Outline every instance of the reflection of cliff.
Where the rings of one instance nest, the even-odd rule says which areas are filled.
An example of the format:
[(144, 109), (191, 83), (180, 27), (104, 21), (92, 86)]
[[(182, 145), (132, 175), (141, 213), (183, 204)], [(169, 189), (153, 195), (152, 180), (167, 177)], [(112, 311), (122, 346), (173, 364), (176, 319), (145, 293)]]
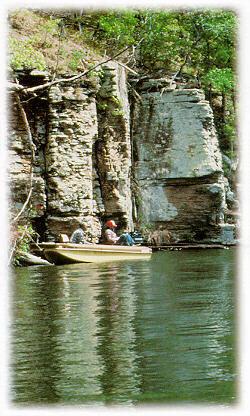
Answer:
[(235, 261), (231, 250), (204, 250), (194, 253), (185, 251), (163, 252), (155, 253), (151, 262), (119, 262), (115, 264), (91, 265), (72, 265), (60, 267), (45, 267), (18, 269), (14, 287), (12, 331), (12, 387), (17, 403), (105, 404), (167, 403), (194, 402), (232, 402), (235, 396), (235, 346), (232, 340), (234, 332), (234, 296), (233, 269)]
[(16, 304), (12, 314), (12, 347), (11, 351), (12, 385), (12, 389), (15, 393), (12, 397), (13, 401), (32, 404), (39, 403), (55, 403), (61, 400), (57, 389), (57, 381), (62, 377), (63, 369), (63, 364), (61, 358), (58, 354), (60, 347), (60, 341), (58, 336), (62, 329), (59, 324), (61, 311), (61, 306), (58, 301), (53, 301), (64, 294), (61, 282), (56, 279), (51, 280), (50, 277), (46, 278), (45, 274), (40, 275), (39, 270), (32, 279), (26, 279), (27, 275), (27, 270), (23, 269), (18, 275), (15, 285), (12, 289), (16, 297), (21, 296), (22, 300)]
[[(95, 288), (88, 281), (83, 271), (84, 279), (81, 278), (81, 271), (75, 266), (74, 273), (60, 268), (53, 268), (53, 279), (51, 273), (51, 268), (43, 268), (40, 273), (31, 273), (29, 282), (25, 283), (20, 275), (15, 290), (17, 296), (24, 291), (23, 296), (26, 300), (17, 305), (14, 314), (13, 325), (15, 329), (13, 336), (13, 356), (15, 360), (12, 364), (13, 368), (13, 390), (15, 390), (18, 401), (40, 404), (59, 403), (80, 403), (97, 396), (102, 393), (99, 377), (102, 372), (102, 365), (98, 355), (96, 332), (98, 318), (95, 313), (97, 306), (95, 299)], [(91, 271), (92, 280), (95, 280), (95, 272)]]
[(147, 276), (138, 283), (135, 290), (137, 301), (134, 322), (134, 331), (136, 335), (136, 345), (138, 372), (140, 383), (140, 397), (144, 397), (146, 401), (158, 403), (162, 400), (169, 403), (178, 403), (180, 399), (185, 402), (205, 402), (214, 403), (234, 400), (236, 394), (234, 381), (236, 371), (235, 364), (236, 346), (232, 340), (235, 329), (233, 320), (234, 310), (234, 296), (233, 269), (235, 261), (232, 254), (218, 251), (209, 254), (202, 252), (197, 256), (197, 251), (193, 256), (190, 252), (158, 253), (158, 260), (151, 263), (151, 269)]
[[(17, 398), (17, 402), (79, 404), (88, 402), (105, 404), (116, 401), (129, 403), (139, 392), (138, 367), (134, 326), (136, 303), (134, 284), (136, 272), (129, 264), (121, 263), (118, 267), (106, 264), (95, 267), (78, 265), (53, 268), (53, 279), (51, 275), (51, 268), (33, 269), (29, 275), (29, 279), (25, 279), (19, 274), (14, 292), (15, 300), (22, 296), (22, 302), (16, 302), (13, 318), (13, 355), (12, 370), (14, 375), (12, 386)], [(28, 269), (24, 269), (24, 278)]]
[(120, 403), (124, 401), (127, 405), (133, 397), (140, 393), (140, 381), (138, 364), (138, 353), (136, 347), (137, 342), (134, 325), (134, 321), (136, 312), (136, 294), (134, 284), (134, 280), (136, 276), (134, 269), (127, 262), (123, 267), (108, 265), (102, 270), (98, 296), (96, 300), (98, 305), (96, 313), (99, 318), (98, 327), (98, 345), (97, 349), (102, 363), (102, 373), (99, 379), (104, 394), (107, 398), (107, 402), (115, 403), (116, 401)]
[[(113, 61), (102, 68), (98, 83), (83, 79), (71, 85), (63, 84), (51, 87), (48, 93), (26, 103), (26, 111), (29, 117), (34, 142), (37, 146), (34, 170), (34, 189), (32, 199), (32, 214), (34, 223), (47, 239), (53, 239), (59, 233), (69, 233), (79, 220), (87, 223), (91, 240), (96, 241), (100, 234), (101, 223), (109, 216), (131, 229), (138, 226), (154, 232), (154, 241), (158, 244), (174, 241), (221, 241), (226, 238), (232, 239), (233, 227), (224, 227), (224, 214), (226, 207), (226, 190), (222, 169), (221, 156), (214, 127), (212, 111), (200, 90), (191, 89), (177, 89), (165, 79), (140, 82), (131, 81), (137, 92), (137, 101), (131, 98), (129, 103), (125, 69)], [(9, 173), (14, 209), (19, 210), (26, 198), (29, 173), (30, 153), (25, 130), (13, 102), (11, 115), (10, 162)], [(45, 74), (35, 72), (34, 75), (19, 74), (21, 85), (34, 85), (46, 81)]]

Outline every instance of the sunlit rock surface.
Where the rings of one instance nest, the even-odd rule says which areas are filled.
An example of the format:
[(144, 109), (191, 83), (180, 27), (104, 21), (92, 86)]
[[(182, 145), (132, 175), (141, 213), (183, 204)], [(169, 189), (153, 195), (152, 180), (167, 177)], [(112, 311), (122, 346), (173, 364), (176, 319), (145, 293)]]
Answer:
[[(44, 240), (55, 240), (60, 233), (71, 234), (80, 221), (87, 225), (89, 241), (98, 241), (103, 223), (108, 218), (114, 218), (119, 224), (131, 229), (141, 229), (153, 244), (162, 245), (175, 242), (234, 242), (234, 226), (225, 224), (224, 214), (232, 198), (228, 184), (223, 175), (221, 154), (214, 126), (212, 111), (201, 90), (195, 89), (177, 89), (172, 81), (164, 78), (156, 80), (148, 79), (140, 83), (130, 84), (130, 99), (128, 95), (128, 87), (125, 69), (115, 62), (110, 62), (101, 67), (99, 81), (82, 79), (73, 84), (57, 84), (40, 96), (24, 104), (29, 121), (33, 140), (36, 146), (30, 214), (34, 225)], [(26, 128), (13, 100), (11, 107), (9, 138), (9, 179), (13, 211), (18, 213), (26, 199), (29, 189), (31, 153)], [(20, 80), (30, 86), (41, 82), (41, 77), (34, 74)]]
[[(138, 89), (141, 94), (142, 101), (137, 101), (135, 106), (133, 124), (133, 154), (135, 177), (138, 185), (137, 208), (138, 215), (149, 230), (159, 230), (158, 243), (162, 244), (172, 241), (208, 241), (220, 239), (224, 217), (223, 213), (226, 206), (221, 154), (214, 125), (212, 111), (202, 91), (194, 89), (173, 89), (155, 88), (155, 81), (151, 88), (148, 79), (145, 86), (143, 82)], [(167, 229), (169, 233), (160, 238), (162, 228)]]

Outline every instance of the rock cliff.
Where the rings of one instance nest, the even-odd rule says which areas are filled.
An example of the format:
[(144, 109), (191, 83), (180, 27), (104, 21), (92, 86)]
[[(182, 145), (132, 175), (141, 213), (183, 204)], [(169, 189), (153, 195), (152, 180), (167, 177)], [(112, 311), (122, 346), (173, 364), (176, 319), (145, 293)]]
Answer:
[[(125, 69), (115, 62), (109, 62), (99, 70), (98, 80), (80, 79), (72, 84), (58, 84), (34, 99), (27, 102), (25, 108), (30, 124), (33, 140), (36, 146), (30, 216), (35, 227), (43, 239), (54, 240), (60, 232), (70, 235), (80, 221), (88, 225), (89, 239), (96, 242), (99, 238), (103, 222), (111, 217), (131, 230), (140, 228), (154, 244), (160, 245), (172, 242), (232, 242), (234, 237), (234, 226), (224, 224), (226, 205), (226, 182), (223, 175), (221, 155), (214, 126), (212, 111), (201, 90), (193, 89), (177, 89), (175, 84), (166, 79), (130, 80), (130, 91), (136, 92), (128, 98), (128, 83)], [(10, 153), (9, 177), (13, 211), (18, 212), (25, 200), (29, 189), (31, 152), (25, 127), (14, 99), (10, 113), (9, 143)], [(18, 74), (21, 85), (36, 85), (47, 80), (47, 74), (34, 72), (29, 74)]]
[(133, 153), (134, 177), (137, 183), (138, 191), (138, 215), (143, 223), (154, 229), (153, 236), (158, 244), (163, 244), (169, 241), (220, 241), (224, 232), (224, 212), (226, 207), (225, 194), (225, 184), (222, 167), (222, 159), (214, 125), (212, 111), (201, 90), (193, 89), (176, 89), (176, 85), (164, 79), (158, 81), (156, 86), (155, 80), (148, 80), (139, 84), (138, 88), (142, 100), (134, 105), (133, 124)]

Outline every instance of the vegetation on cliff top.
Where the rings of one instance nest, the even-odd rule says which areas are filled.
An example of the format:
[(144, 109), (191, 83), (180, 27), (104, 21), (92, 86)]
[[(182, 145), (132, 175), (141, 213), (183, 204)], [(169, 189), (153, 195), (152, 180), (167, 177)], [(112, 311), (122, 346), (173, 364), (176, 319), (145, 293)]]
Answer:
[(132, 9), (99, 11), (75, 11), (35, 10), (22, 9), (11, 12), (9, 16), (10, 26), (10, 67), (15, 71), (36, 69), (47, 70), (56, 77), (62, 74), (80, 73), (103, 59), (107, 55), (111, 56), (128, 46), (132, 47), (120, 56), (119, 60), (138, 72), (140, 76), (149, 76), (154, 77), (171, 76), (177, 81), (191, 81), (191, 85), (204, 89), (214, 111), (216, 125), (222, 151), (230, 157), (235, 157), (236, 129), (236, 81), (235, 77), (236, 57), (236, 43), (237, 17), (234, 12), (220, 9), (171, 11), (142, 9), (137, 11)]

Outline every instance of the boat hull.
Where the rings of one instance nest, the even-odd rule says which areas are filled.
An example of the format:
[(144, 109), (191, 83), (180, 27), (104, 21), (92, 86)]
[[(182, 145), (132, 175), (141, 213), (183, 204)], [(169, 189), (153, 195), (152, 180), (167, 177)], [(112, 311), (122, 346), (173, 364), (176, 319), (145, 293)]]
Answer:
[(152, 252), (151, 248), (140, 246), (121, 246), (92, 244), (88, 245), (74, 244), (67, 243), (69, 244), (42, 243), (41, 246), (43, 249), (45, 258), (50, 262), (56, 264), (85, 263), (98, 263), (125, 260), (150, 260)]

